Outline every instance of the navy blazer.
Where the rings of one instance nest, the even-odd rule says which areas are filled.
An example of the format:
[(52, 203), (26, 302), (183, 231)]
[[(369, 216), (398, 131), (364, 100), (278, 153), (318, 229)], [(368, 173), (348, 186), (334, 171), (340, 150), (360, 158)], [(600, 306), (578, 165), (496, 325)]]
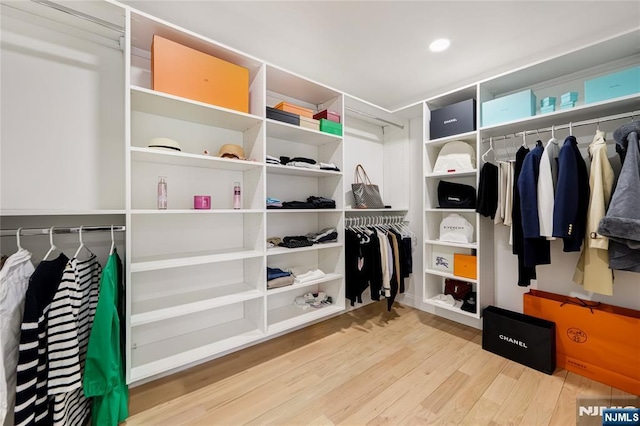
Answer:
[(564, 252), (580, 252), (582, 242), (585, 235), (587, 215), (590, 192), (589, 181), (586, 164), (577, 146), (577, 139), (573, 136), (568, 136), (559, 152), (558, 163), (558, 181), (555, 194), (553, 222), (553, 236), (562, 238), (564, 242)]
[(550, 242), (540, 235), (538, 208), (537, 187), (539, 172), (539, 165), (544, 149), (541, 142), (527, 154), (524, 160), (517, 184), (520, 196), (521, 219), (524, 239), (524, 265), (528, 267), (533, 267), (537, 265), (550, 264)]

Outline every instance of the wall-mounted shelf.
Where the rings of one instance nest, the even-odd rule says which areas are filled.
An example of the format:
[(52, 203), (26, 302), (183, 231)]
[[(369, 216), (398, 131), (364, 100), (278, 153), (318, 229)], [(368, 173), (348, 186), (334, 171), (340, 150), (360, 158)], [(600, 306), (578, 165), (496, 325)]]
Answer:
[(342, 141), (342, 137), (337, 135), (310, 129), (270, 119), (266, 119), (267, 125), (267, 136), (278, 139), (294, 141), (301, 144), (318, 145), (323, 145), (329, 143)]
[(456, 276), (453, 274), (443, 271), (436, 270), (428, 268), (424, 271), (428, 274), (432, 275), (436, 275), (442, 277), (460, 280), (472, 283), (477, 283), (477, 280), (475, 279), (468, 278)]
[(230, 261), (257, 257), (261, 257), (263, 253), (256, 250), (245, 250), (240, 249), (236, 250), (216, 250), (208, 252), (196, 253), (185, 253), (173, 255), (166, 255), (150, 256), (139, 258), (133, 258), (131, 264), (131, 272), (139, 272), (163, 269), (180, 267), (197, 265), (209, 263)]

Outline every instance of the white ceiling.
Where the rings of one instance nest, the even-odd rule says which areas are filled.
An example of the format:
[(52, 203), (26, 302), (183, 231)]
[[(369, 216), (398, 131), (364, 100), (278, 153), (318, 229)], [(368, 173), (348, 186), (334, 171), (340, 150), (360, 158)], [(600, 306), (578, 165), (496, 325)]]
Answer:
[[(124, 3), (316, 81), (383, 107), (394, 109), (520, 66), (559, 54), (640, 26), (640, 1), (268, 1), (181, 1), (125, 0)], [(447, 52), (436, 54), (428, 51), (428, 44), (437, 37), (449, 37), (453, 43)]]

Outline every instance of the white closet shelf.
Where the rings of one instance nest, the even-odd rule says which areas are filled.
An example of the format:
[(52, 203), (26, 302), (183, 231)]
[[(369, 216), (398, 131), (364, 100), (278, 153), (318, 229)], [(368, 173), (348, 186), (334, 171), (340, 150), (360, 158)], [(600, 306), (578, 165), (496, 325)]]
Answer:
[(315, 244), (311, 246), (297, 248), (275, 247), (267, 249), (267, 256), (278, 255), (317, 250), (324, 249), (334, 248), (343, 246), (343, 244), (339, 242), (335, 242), (333, 243), (325, 243)]
[(245, 171), (262, 167), (264, 163), (258, 162), (239, 160), (179, 152), (178, 151), (160, 150), (151, 148), (135, 147), (131, 147), (131, 157), (133, 161), (149, 162), (182, 166), (197, 167), (238, 171)]
[(458, 177), (475, 176), (477, 172), (476, 168), (475, 170), (467, 171), (451, 172), (433, 173), (429, 173), (425, 174), (426, 179), (427, 178), (439, 178)]
[(267, 213), (271, 214), (272, 213), (339, 213), (343, 210), (339, 209), (267, 209)]
[(329, 305), (318, 308), (309, 307), (305, 310), (292, 304), (267, 311), (268, 323), (268, 334), (275, 334), (334, 314), (344, 311), (344, 307), (339, 305)]
[(245, 259), (264, 256), (261, 251), (238, 248), (239, 249), (214, 250), (214, 251), (165, 255), (149, 256), (132, 259), (131, 266), (131, 273), (140, 272), (196, 265)]
[(476, 214), (476, 213), (475, 209), (467, 209), (445, 208), (427, 208), (426, 207), (425, 212), (430, 213), (467, 213)]
[(473, 132), (468, 132), (460, 134), (445, 137), (436, 139), (430, 140), (425, 141), (425, 145), (429, 147), (440, 147), (444, 145), (449, 142), (456, 141), (462, 141), (474, 144), (475, 145), (477, 137), (477, 131), (471, 131)]
[(267, 164), (267, 173), (271, 174), (284, 175), (315, 177), (338, 176), (342, 176), (342, 172), (334, 171), (330, 170), (310, 169), (299, 167), (285, 166), (287, 165)]
[(427, 304), (449, 311), (464, 315), (472, 318), (479, 319), (480, 315), (477, 313), (473, 313), (465, 311), (459, 308), (454, 306), (450, 306), (438, 303), (438, 302), (431, 301), (430, 299), (426, 299), (424, 302)]
[(271, 289), (267, 289), (267, 295), (272, 295), (295, 290), (306, 287), (313, 286), (318, 284), (335, 280), (342, 279), (344, 275), (335, 273), (329, 273), (322, 277), (322, 278), (304, 283), (299, 284), (295, 283), (289, 286)]
[(246, 283), (235, 283), (182, 293), (178, 293), (157, 298), (132, 302), (131, 326), (136, 326), (188, 314), (262, 297), (262, 292)]
[(168, 209), (164, 210), (152, 209), (135, 209), (130, 212), (134, 215), (160, 215), (183, 214), (210, 214), (214, 215), (219, 214), (262, 214), (262, 209)]
[(60, 216), (69, 215), (67, 216), (76, 215), (124, 215), (127, 211), (123, 209), (79, 209), (75, 210), (71, 209), (58, 210), (52, 209), (48, 210), (22, 209), (2, 209), (0, 212), (0, 216), (54, 216), (58, 215)]
[(508, 134), (513, 133), (565, 124), (575, 121), (587, 120), (609, 115), (628, 112), (637, 108), (640, 103), (640, 93), (627, 96), (595, 103), (584, 104), (568, 109), (561, 109), (547, 114), (537, 115), (523, 119), (480, 128), (483, 138)]
[(243, 132), (255, 126), (264, 121), (262, 117), (180, 97), (136, 86), (131, 86), (131, 110), (137, 111), (195, 123)]
[(342, 141), (342, 136), (314, 130), (270, 119), (266, 119), (267, 125), (267, 137), (290, 141), (302, 144), (313, 145), (317, 146), (329, 143)]
[(464, 243), (444, 241), (437, 240), (433, 240), (425, 239), (424, 244), (436, 245), (453, 247), (473, 249), (477, 249), (479, 244), (475, 243)]
[(447, 272), (426, 268), (425, 273), (433, 275), (442, 276), (442, 277), (455, 279), (471, 283), (477, 283), (477, 280), (464, 277), (455, 276), (455, 275)]
[(198, 330), (172, 338), (140, 346), (132, 350), (131, 383), (205, 358), (239, 347), (264, 337), (264, 333), (257, 328), (255, 324), (245, 319), (240, 319), (212, 327)]

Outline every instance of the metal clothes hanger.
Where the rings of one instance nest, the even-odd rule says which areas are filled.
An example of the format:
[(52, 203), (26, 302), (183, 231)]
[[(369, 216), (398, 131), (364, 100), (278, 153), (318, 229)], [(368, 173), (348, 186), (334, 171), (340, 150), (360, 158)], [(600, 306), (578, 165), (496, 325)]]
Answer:
[(526, 131), (523, 131), (522, 133), (522, 137), (523, 141), (522, 143), (522, 147), (527, 148), (526, 135)]

